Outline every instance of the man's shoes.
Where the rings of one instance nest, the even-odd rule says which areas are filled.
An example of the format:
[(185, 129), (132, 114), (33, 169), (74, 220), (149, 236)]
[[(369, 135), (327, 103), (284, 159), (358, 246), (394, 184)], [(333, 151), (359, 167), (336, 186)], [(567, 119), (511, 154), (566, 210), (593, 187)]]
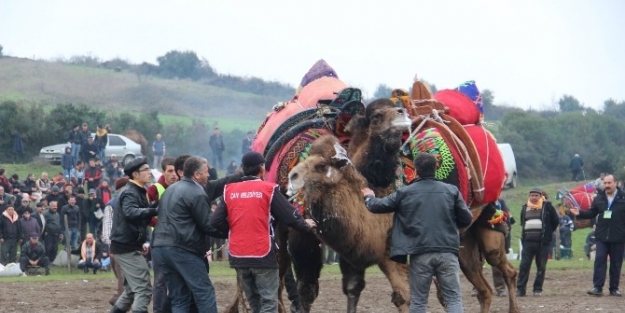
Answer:
[(611, 296), (622, 297), (622, 295), (620, 291), (618, 290), (614, 290), (610, 291), (609, 295)]
[(118, 308), (117, 308), (114, 304), (109, 312), (110, 313), (125, 313), (127, 312)]
[(542, 296), (542, 292), (538, 291), (534, 291), (536, 292), (533, 292), (533, 296)]
[(516, 294), (517, 297), (525, 297), (526, 295), (527, 294), (523, 291), (517, 289)]
[(603, 294), (601, 290), (597, 288), (592, 288), (591, 290), (587, 291), (588, 296), (589, 295), (598, 296), (602, 296)]
[(94, 268), (93, 271), (94, 276), (97, 272), (97, 269)]
[(88, 268), (86, 266), (83, 268), (83, 271), (86, 275), (88, 272)]
[(45, 270), (45, 274), (46, 276), (50, 275), (50, 271), (49, 267), (46, 267)]
[(498, 297), (504, 297), (508, 296), (508, 293), (506, 291), (502, 290), (498, 291), (496, 291), (495, 295)]

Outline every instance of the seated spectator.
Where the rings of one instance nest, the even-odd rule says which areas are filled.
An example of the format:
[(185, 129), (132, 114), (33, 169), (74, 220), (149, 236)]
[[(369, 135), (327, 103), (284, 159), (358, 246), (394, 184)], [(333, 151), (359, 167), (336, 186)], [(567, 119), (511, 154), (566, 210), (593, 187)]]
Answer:
[(8, 206), (0, 217), (0, 242), (1, 246), (0, 263), (6, 265), (9, 263), (16, 263), (17, 247), (21, 242), (22, 238), (21, 225), (19, 221), (19, 217), (13, 206)]
[(589, 260), (594, 261), (595, 259), (596, 249), (596, 245), (595, 230), (596, 226), (594, 224), (593, 227), (593, 231), (591, 232), (587, 235), (586, 242), (584, 248), (585, 253)]
[(11, 184), (12, 193), (15, 194), (19, 194), (21, 191), (21, 183), (19, 182), (19, 178), (18, 174), (14, 174), (8, 179), (10, 186)]
[(41, 175), (40, 179), (37, 180), (36, 183), (37, 190), (43, 194), (44, 196), (48, 194), (50, 190), (51, 186), (51, 182), (48, 178), (48, 173), (46, 172), (42, 172)]
[(28, 209), (24, 211), (22, 216), (19, 221), (21, 223), (22, 235), (22, 243), (28, 243), (31, 234), (35, 233), (41, 235), (41, 228), (36, 219), (32, 218), (31, 213), (32, 209), (28, 208)]
[(85, 175), (84, 170), (84, 165), (83, 161), (77, 161), (75, 166), (74, 167), (70, 172), (70, 181), (75, 178), (76, 180), (76, 184), (78, 185), (82, 185), (84, 180)]
[(37, 191), (37, 187), (35, 178), (33, 173), (29, 173), (26, 179), (22, 182), (20, 190), (23, 192), (21, 193), (26, 193), (30, 195), (35, 191)]
[(106, 169), (106, 173), (110, 181), (113, 182), (117, 179), (123, 176), (123, 167), (117, 159), (116, 155), (112, 154), (109, 161), (105, 164)]
[(89, 268), (93, 269), (93, 274), (96, 274), (98, 269), (102, 266), (100, 261), (102, 255), (101, 248), (96, 242), (92, 233), (88, 233), (85, 240), (83, 241), (80, 252), (81, 254), (81, 258), (77, 265), (79, 269), (83, 269), (86, 274)]
[(31, 233), (30, 236), (30, 240), (23, 245), (21, 249), (20, 266), (22, 272), (26, 272), (26, 269), (30, 266), (37, 266), (45, 268), (45, 276), (50, 274), (49, 264), (50, 266), (50, 259), (46, 256), (45, 251), (43, 244), (39, 242), (39, 233)]

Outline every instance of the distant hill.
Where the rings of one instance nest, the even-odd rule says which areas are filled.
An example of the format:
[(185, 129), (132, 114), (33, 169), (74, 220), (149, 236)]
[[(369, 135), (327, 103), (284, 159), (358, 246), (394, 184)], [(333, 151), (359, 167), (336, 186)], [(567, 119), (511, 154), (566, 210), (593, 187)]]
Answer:
[(266, 114), (276, 102), (290, 100), (285, 98), (247, 93), (209, 85), (202, 81), (157, 78), (153, 76), (142, 76), (140, 80), (137, 75), (129, 72), (52, 62), (10, 57), (0, 58), (0, 101), (13, 100), (19, 103), (52, 105), (62, 103), (83, 104), (103, 109), (136, 112), (145, 112), (151, 110), (158, 110), (160, 114), (203, 118), (210, 117), (219, 117), (261, 121)]

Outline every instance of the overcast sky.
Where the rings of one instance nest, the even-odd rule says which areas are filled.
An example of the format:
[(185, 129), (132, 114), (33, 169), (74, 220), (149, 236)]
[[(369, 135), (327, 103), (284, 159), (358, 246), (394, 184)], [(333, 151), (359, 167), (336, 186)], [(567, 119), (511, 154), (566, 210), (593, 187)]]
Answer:
[(0, 42), (6, 54), (22, 57), (50, 59), (88, 53), (105, 60), (118, 57), (137, 63), (145, 61), (155, 63), (157, 57), (171, 50), (190, 50), (207, 59), (218, 72), (274, 80), (296, 86), (310, 66), (320, 58), (325, 59), (346, 83), (362, 88), (370, 97), (381, 82), (393, 88), (408, 88), (416, 74), (435, 84), (440, 89), (453, 87), (466, 80), (474, 79), (481, 89), (492, 89), (496, 102), (527, 108), (551, 108), (563, 94), (571, 94), (588, 106), (600, 109), (605, 99), (625, 100), (625, 1), (616, 0), (490, 1), (336, 1), (328, 0), (306, 1), (289, 0), (243, 1), (230, 0), (176, 1), (104, 1), (0, 0)]

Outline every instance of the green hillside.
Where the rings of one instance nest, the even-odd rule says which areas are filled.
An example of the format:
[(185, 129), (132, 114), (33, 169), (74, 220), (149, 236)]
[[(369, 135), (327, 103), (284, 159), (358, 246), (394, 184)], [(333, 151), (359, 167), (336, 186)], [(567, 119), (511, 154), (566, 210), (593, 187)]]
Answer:
[(111, 69), (98, 68), (19, 58), (6, 57), (0, 59), (0, 101), (11, 100), (26, 104), (44, 104), (73, 103), (119, 111), (142, 112), (157, 110), (163, 115), (200, 118), (231, 117), (242, 121), (249, 120), (257, 125), (276, 102), (288, 100), (275, 97), (258, 95), (212, 86), (200, 81), (158, 78), (153, 76), (141, 76), (125, 71), (117, 72)]

